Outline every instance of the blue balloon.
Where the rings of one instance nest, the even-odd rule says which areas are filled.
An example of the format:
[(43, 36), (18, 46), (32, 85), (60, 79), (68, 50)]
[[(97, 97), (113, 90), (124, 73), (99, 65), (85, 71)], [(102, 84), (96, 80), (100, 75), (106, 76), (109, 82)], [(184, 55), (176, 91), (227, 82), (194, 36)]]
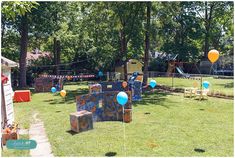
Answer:
[(203, 84), (202, 84), (205, 89), (208, 89), (210, 84), (208, 81), (204, 81)]
[(99, 77), (102, 77), (103, 76), (103, 72), (101, 71), (99, 71), (98, 74)]
[(157, 84), (155, 80), (151, 80), (149, 84), (151, 87), (152, 88), (154, 88)]
[(122, 105), (123, 106), (127, 103), (128, 99), (128, 95), (124, 92), (119, 92), (117, 95), (116, 100), (117, 98), (118, 103)]
[(52, 93), (55, 93), (57, 91), (55, 87), (52, 87), (51, 90)]

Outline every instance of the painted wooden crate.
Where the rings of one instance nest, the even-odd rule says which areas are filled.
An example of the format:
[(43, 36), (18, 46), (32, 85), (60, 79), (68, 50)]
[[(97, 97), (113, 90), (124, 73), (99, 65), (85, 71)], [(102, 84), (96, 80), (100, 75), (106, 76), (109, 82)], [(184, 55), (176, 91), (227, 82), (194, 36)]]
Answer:
[(102, 86), (99, 84), (92, 84), (94, 85), (89, 85), (89, 94), (96, 93), (101, 93), (102, 91)]
[[(85, 95), (81, 95), (76, 97), (77, 107), (77, 111), (87, 110), (88, 111), (93, 113), (93, 121), (122, 121), (123, 119), (123, 109), (121, 105), (117, 103), (116, 97), (118, 93), (118, 91), (111, 91), (109, 92), (96, 93)], [(132, 98), (131, 91), (127, 91), (126, 93), (128, 94), (128, 101), (126, 105), (125, 103), (124, 109), (132, 109)]]
[(117, 82), (102, 82), (98, 83), (102, 86), (102, 90), (103, 92), (112, 91), (128, 91), (128, 86), (124, 88), (122, 85), (123, 82), (119, 81), (115, 81)]
[(93, 129), (93, 125), (92, 112), (89, 112), (85, 110), (81, 110), (83, 111), (75, 112), (70, 114), (70, 118), (71, 130), (75, 132), (81, 132), (86, 131), (92, 129)]

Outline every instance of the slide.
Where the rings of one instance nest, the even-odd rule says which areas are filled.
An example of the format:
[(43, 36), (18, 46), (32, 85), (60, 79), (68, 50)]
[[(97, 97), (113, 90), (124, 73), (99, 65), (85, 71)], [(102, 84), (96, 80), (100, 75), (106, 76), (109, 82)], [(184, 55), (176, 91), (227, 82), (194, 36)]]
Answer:
[(191, 77), (190, 76), (190, 75), (184, 73), (182, 69), (180, 67), (176, 67), (177, 71), (182, 75), (187, 78)]

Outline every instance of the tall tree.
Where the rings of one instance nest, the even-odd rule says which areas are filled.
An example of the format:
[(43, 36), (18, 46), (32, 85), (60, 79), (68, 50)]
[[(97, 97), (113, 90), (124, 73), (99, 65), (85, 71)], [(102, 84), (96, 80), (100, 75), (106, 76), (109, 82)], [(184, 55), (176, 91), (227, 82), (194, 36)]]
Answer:
[[(20, 62), (19, 60), (20, 66), (20, 87), (26, 87), (26, 57), (27, 53), (28, 37), (28, 13), (31, 12), (31, 8), (37, 8), (35, 7), (39, 4), (35, 2), (4, 2), (2, 5), (2, 12), (6, 18), (7, 18), (14, 21), (18, 18), (20, 22), (19, 23), (18, 31), (19, 30), (21, 38), (20, 39)], [(2, 35), (4, 34), (3, 32)]]
[(146, 2), (147, 4), (146, 3), (147, 8), (146, 11), (147, 9), (146, 13), (147, 11), (146, 22), (147, 20), (146, 24), (145, 37), (145, 48), (144, 63), (144, 73), (143, 82), (146, 86), (147, 85), (148, 79), (148, 65), (149, 61), (150, 45), (150, 40), (149, 42), (150, 38), (149, 36), (150, 31), (150, 27), (151, 11), (151, 2)]
[(20, 58), (19, 62), (20, 74), (20, 87), (24, 87), (28, 86), (26, 84), (26, 58), (27, 54), (28, 38), (28, 24), (27, 13), (21, 17), (20, 33), (21, 37), (20, 42)]
[(144, 18), (144, 10), (145, 8), (142, 2), (118, 2), (116, 3), (112, 3), (112, 9), (116, 15), (118, 21), (120, 44), (120, 56), (123, 57), (118, 59), (120, 60), (124, 61), (124, 78), (126, 81), (128, 76), (127, 72), (128, 50), (128, 44), (131, 40), (133, 42), (134, 46), (137, 42), (140, 46), (140, 41), (136, 40), (135, 38), (140, 39), (139, 35), (143, 34), (142, 33), (142, 22)]

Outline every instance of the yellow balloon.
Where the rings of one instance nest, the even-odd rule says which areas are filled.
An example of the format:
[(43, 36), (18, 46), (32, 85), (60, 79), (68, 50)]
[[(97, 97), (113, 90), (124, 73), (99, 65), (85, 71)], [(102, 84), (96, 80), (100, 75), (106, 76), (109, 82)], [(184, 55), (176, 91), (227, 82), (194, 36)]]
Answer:
[(219, 52), (217, 50), (213, 49), (214, 50), (210, 50), (208, 53), (208, 58), (211, 62), (212, 63), (216, 62), (219, 58)]
[(65, 90), (61, 90), (60, 93), (61, 96), (64, 97), (66, 96), (66, 91)]
[(195, 81), (193, 84), (194, 89), (195, 88), (198, 87), (198, 82)]

